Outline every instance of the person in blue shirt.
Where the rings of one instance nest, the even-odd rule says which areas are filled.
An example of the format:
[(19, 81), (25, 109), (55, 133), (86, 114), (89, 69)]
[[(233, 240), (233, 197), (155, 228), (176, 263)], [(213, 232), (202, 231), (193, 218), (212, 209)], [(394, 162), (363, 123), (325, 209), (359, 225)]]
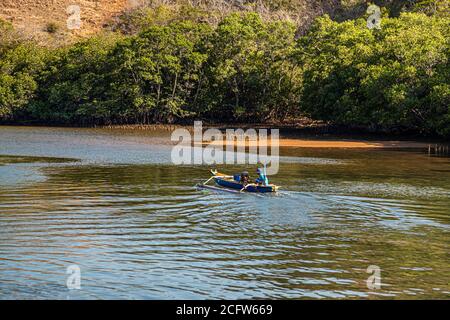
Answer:
[(265, 186), (267, 186), (269, 183), (268, 179), (264, 171), (259, 168), (257, 169), (258, 177), (255, 181), (258, 184)]

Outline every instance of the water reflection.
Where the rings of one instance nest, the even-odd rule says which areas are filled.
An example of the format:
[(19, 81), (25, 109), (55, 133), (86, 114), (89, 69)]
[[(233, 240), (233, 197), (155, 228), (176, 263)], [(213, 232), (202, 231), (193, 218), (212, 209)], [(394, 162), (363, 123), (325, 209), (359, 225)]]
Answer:
[[(316, 159), (312, 150), (298, 150), (286, 155), (300, 160), (283, 162), (274, 181), (284, 187), (277, 195), (230, 194), (196, 189), (194, 184), (208, 178), (207, 167), (138, 163), (134, 164), (84, 161), (9, 156), (0, 158), (0, 298), (144, 298), (148, 299), (249, 298), (400, 298), (447, 298), (449, 293), (448, 258), (450, 173), (445, 172), (449, 162), (446, 158), (429, 158), (421, 153), (366, 151), (319, 151)], [(66, 287), (66, 267), (72, 264), (80, 265), (82, 272), (82, 291), (69, 291)], [(383, 289), (372, 292), (366, 288), (366, 268), (372, 264), (381, 266)], [(36, 141), (32, 149), (23, 149), (24, 154), (46, 149)], [(2, 144), (7, 154), (16, 152), (14, 148)], [(243, 167), (226, 167), (226, 171), (233, 172)], [(24, 167), (27, 173), (17, 173)]]

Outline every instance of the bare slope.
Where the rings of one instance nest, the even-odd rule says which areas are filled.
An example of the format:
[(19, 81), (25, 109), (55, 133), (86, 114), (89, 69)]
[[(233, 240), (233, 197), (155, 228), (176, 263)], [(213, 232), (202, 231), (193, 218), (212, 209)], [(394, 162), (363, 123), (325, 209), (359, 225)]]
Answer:
[[(108, 20), (125, 10), (130, 5), (128, 0), (0, 0), (0, 18), (11, 22), (17, 30), (28, 36), (33, 37), (41, 41), (49, 41), (55, 38), (63, 40), (70, 37), (86, 36), (98, 32)], [(67, 20), (71, 17), (67, 12), (68, 5), (78, 5), (80, 8), (81, 19), (82, 25), (80, 30), (71, 30), (67, 29)], [(49, 25), (54, 25), (56, 30), (52, 33), (47, 30)]]
[[(340, 0), (206, 0), (0, 0), (0, 18), (11, 22), (18, 31), (22, 32), (25, 36), (35, 38), (40, 42), (47, 43), (64, 42), (97, 33), (121, 14), (133, 8), (145, 6), (149, 7), (166, 6), (175, 8), (184, 5), (190, 5), (208, 11), (213, 11), (223, 15), (233, 11), (257, 11), (263, 16), (275, 19), (283, 19), (288, 18), (294, 21), (300, 26), (308, 25), (317, 15), (333, 11), (340, 4)], [(66, 8), (71, 5), (79, 5), (81, 12), (81, 28), (77, 30), (68, 30), (66, 21), (71, 17)]]

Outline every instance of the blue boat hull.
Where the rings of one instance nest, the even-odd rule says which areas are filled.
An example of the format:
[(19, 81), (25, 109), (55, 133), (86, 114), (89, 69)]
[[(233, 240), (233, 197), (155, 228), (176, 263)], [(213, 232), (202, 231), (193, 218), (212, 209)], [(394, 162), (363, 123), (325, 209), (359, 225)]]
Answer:
[[(244, 185), (236, 181), (231, 180), (218, 177), (215, 177), (214, 179), (216, 183), (220, 186), (233, 189), (242, 190), (244, 187)], [(251, 192), (268, 193), (277, 191), (275, 186), (261, 186), (249, 185), (244, 191)]]

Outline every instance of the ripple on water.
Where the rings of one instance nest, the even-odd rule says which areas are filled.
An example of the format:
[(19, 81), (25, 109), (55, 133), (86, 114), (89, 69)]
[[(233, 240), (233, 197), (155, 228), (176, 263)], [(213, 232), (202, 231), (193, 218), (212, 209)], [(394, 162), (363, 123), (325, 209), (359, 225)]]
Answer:
[[(205, 167), (179, 167), (159, 165), (95, 165), (83, 163), (39, 167), (39, 172), (46, 178), (12, 184), (1, 184), (0, 192), (0, 298), (146, 298), (150, 299), (245, 298), (286, 298), (445, 297), (448, 292), (448, 200), (443, 183), (423, 191), (423, 181), (413, 180), (409, 183), (378, 183), (378, 176), (373, 181), (337, 182), (318, 169), (307, 171), (308, 177), (302, 177), (309, 163), (282, 164), (280, 175), (274, 178), (284, 187), (277, 195), (232, 194), (197, 190), (194, 186), (206, 173)], [(377, 264), (382, 268), (383, 290), (374, 294), (365, 288), (367, 266)], [(66, 267), (72, 264), (80, 265), (82, 272), (82, 291), (69, 291), (66, 287)], [(338, 166), (351, 176), (351, 165)], [(438, 196), (428, 199), (429, 193)]]

